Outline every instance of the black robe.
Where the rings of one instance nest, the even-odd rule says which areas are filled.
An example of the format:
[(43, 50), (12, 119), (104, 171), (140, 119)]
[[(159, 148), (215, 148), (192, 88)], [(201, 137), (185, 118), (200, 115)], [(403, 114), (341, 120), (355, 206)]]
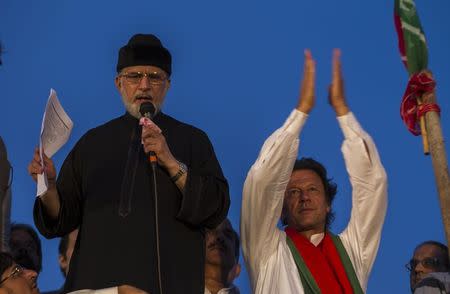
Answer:
[[(60, 237), (80, 227), (65, 286), (64, 293), (80, 289), (97, 289), (129, 284), (153, 294), (159, 293), (157, 274), (153, 185), (151, 180), (152, 172), (140, 142), (141, 131), (137, 119), (127, 114), (87, 132), (77, 143), (64, 162), (58, 177), (57, 186), (61, 207), (57, 221), (53, 222), (45, 213), (40, 199), (35, 200), (34, 219), (38, 230), (47, 238)], [(204, 293), (204, 228), (214, 228), (227, 216), (230, 201), (228, 186), (207, 135), (203, 131), (178, 121), (160, 112), (153, 120), (160, 127), (174, 157), (187, 165), (189, 169), (184, 194), (179, 190), (165, 170), (158, 166), (156, 171), (158, 198), (160, 250), (163, 293)], [(124, 203), (129, 204), (129, 213), (125, 216), (119, 214), (120, 197)], [(127, 160), (130, 156), (133, 145), (137, 146), (136, 160)], [(133, 193), (123, 193), (123, 189), (129, 189), (131, 181), (134, 185)], [(136, 170), (134, 178), (132, 170)]]

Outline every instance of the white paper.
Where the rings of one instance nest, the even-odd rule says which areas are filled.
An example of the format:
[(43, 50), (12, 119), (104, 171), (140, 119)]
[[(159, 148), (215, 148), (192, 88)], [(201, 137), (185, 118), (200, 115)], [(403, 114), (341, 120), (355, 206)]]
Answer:
[[(44, 165), (43, 156), (43, 151), (45, 155), (50, 158), (67, 142), (73, 127), (73, 122), (62, 107), (57, 97), (55, 90), (51, 89), (43, 117), (41, 128), (39, 149), (41, 158), (41, 164)], [(38, 174), (37, 181), (37, 196), (43, 195), (48, 189), (48, 182), (46, 172), (42, 174)]]

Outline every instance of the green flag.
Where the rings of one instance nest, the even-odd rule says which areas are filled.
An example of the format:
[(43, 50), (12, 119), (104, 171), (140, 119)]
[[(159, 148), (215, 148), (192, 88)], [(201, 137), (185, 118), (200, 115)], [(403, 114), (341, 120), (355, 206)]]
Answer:
[(395, 23), (397, 31), (401, 56), (402, 60), (407, 68), (410, 75), (421, 71), (427, 68), (428, 64), (428, 54), (425, 36), (418, 16), (414, 0), (395, 0), (395, 9), (394, 13)]

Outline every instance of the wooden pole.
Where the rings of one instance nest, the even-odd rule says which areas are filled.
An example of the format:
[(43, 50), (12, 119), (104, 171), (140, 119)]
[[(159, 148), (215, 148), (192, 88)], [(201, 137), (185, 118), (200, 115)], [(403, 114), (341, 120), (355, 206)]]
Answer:
[[(447, 241), (447, 244), (450, 245), (450, 180), (444, 140), (441, 127), (439, 113), (432, 111), (425, 113), (425, 121), (430, 150), (434, 172), (439, 196), (441, 212)], [(423, 95), (423, 102), (427, 104), (430, 103), (436, 103), (435, 92)], [(449, 253), (449, 259), (450, 257), (450, 251)]]
[[(422, 116), (420, 118), (420, 126), (422, 139), (423, 145), (423, 151), (425, 155), (429, 155), (430, 151), (429, 150), (429, 145), (427, 132), (425, 118), (426, 117)], [(421, 98), (417, 98), (417, 103), (419, 108), (420, 106), (421, 104), (422, 106), (422, 102)]]

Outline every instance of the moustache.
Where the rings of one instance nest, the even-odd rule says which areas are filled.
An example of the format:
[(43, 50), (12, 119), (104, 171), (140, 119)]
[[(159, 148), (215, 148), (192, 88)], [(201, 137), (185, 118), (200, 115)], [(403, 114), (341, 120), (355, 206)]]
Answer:
[(135, 95), (134, 100), (148, 100), (152, 101), (153, 100), (152, 96), (148, 93), (142, 93)]
[(210, 243), (207, 247), (209, 250), (218, 249), (224, 251), (226, 250), (226, 246), (222, 243), (224, 242), (216, 242), (218, 241)]

